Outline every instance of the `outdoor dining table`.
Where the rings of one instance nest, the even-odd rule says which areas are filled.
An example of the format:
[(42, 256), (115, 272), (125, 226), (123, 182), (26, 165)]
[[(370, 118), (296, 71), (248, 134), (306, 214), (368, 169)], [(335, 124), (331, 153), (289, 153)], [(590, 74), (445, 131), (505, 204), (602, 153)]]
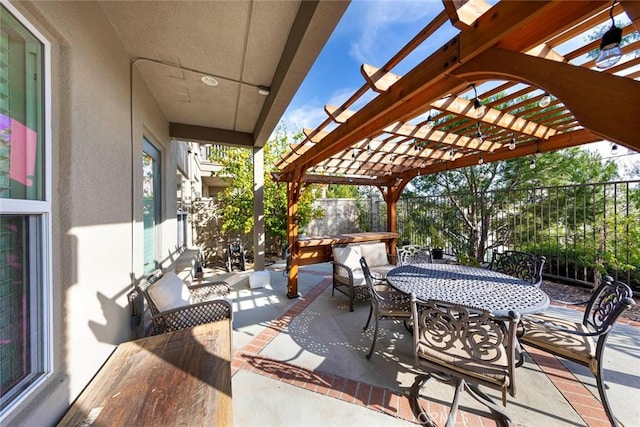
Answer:
[(507, 316), (511, 310), (523, 315), (541, 312), (548, 308), (550, 301), (545, 292), (525, 281), (499, 272), (480, 268), (451, 264), (426, 264), (405, 265), (394, 268), (388, 273), (387, 278), (389, 285), (401, 292), (408, 294), (414, 294), (420, 300), (437, 300), (450, 303), (465, 305), (488, 310), (493, 314), (500, 317)]

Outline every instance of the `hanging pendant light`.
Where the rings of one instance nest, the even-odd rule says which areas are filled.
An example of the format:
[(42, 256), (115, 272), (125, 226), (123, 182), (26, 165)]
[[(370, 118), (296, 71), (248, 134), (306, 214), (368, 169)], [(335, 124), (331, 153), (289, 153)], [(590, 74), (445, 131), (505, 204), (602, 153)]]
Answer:
[(484, 115), (485, 111), (485, 107), (481, 102), (480, 98), (478, 96), (475, 84), (474, 82), (471, 86), (472, 87), (474, 92), (475, 98), (473, 102), (474, 106), (474, 114), (476, 118), (480, 118)]
[(431, 115), (431, 111), (429, 111), (427, 122), (426, 121), (425, 126), (426, 130), (432, 130), (435, 124)]
[(531, 158), (529, 166), (529, 168), (533, 170), (534, 169), (536, 168), (536, 163), (534, 158)]
[(602, 38), (600, 46), (600, 52), (595, 61), (596, 68), (604, 69), (609, 68), (619, 62), (622, 55), (620, 44), (622, 40), (622, 29), (616, 26), (613, 14), (613, 10), (616, 0), (614, 0), (609, 11), (612, 23), (611, 28), (605, 32)]
[(512, 135), (509, 142), (508, 146), (509, 150), (514, 150), (516, 147), (516, 141), (513, 135), (512, 133)]
[(539, 104), (538, 104), (540, 108), (545, 108), (549, 106), (551, 102), (551, 97), (549, 93), (548, 92), (544, 92), (543, 97), (539, 100)]

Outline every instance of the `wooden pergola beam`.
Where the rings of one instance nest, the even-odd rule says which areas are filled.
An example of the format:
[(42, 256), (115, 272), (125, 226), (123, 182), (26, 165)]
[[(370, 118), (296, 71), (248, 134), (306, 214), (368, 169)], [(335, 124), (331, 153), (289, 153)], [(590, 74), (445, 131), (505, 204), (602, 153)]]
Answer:
[[(385, 126), (421, 111), (423, 105), (465, 86), (464, 82), (443, 73), (452, 71), (513, 32), (518, 32), (523, 24), (541, 15), (546, 11), (556, 9), (557, 4), (547, 1), (533, 2), (501, 2), (494, 7), (495, 13), (482, 15), (478, 20), (476, 30), (462, 33), (413, 69), (391, 87), (387, 93), (374, 99), (345, 123), (332, 131), (324, 140), (324, 144), (318, 144), (298, 159), (296, 163), (305, 169), (347, 148), (354, 141), (365, 139)], [(545, 33), (536, 34), (534, 46), (540, 44), (545, 38)], [(289, 164), (284, 170), (292, 168)]]
[[(520, 145), (515, 150), (502, 150), (498, 152), (483, 154), (483, 159), (488, 163), (536, 154), (539, 150), (542, 153), (586, 144), (602, 140), (599, 136), (588, 130), (581, 130), (565, 134), (558, 134), (542, 144), (535, 142)], [(424, 168), (420, 168), (417, 170), (408, 171), (400, 176), (404, 179), (411, 179), (418, 175), (428, 175), (471, 166), (478, 165), (479, 154), (473, 156), (465, 156), (455, 161), (434, 163)]]
[(509, 79), (522, 81), (545, 87), (565, 104), (582, 126), (599, 135), (603, 139), (607, 139), (636, 150), (640, 150), (640, 104), (638, 96), (640, 92), (640, 82), (634, 80), (580, 67), (548, 60), (498, 48), (490, 48), (454, 72), (460, 77)]

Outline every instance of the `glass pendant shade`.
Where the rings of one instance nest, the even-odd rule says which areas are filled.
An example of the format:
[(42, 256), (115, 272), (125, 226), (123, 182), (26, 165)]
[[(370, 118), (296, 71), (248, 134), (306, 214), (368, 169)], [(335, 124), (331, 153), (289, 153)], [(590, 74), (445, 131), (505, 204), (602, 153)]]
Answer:
[(434, 122), (431, 118), (429, 118), (425, 125), (426, 130), (430, 130), (433, 129), (435, 123)]
[(485, 111), (485, 106), (482, 105), (480, 100), (477, 98), (475, 98), (474, 103), (474, 114), (476, 118), (479, 118), (483, 116)]
[(548, 107), (550, 105), (551, 101), (551, 95), (550, 97), (549, 93), (545, 92), (543, 96), (540, 100), (539, 103), (539, 107), (544, 108)]
[(622, 29), (617, 27), (614, 25), (603, 35), (600, 48), (600, 52), (595, 61), (595, 66), (601, 69), (606, 69), (616, 64), (620, 59), (622, 55), (622, 51), (620, 45), (622, 38)]

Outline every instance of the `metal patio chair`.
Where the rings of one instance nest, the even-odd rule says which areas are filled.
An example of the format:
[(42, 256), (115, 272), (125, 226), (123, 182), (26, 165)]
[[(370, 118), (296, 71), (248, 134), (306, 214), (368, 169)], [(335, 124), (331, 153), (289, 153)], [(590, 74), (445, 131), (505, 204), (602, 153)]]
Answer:
[(523, 317), (521, 325), (521, 333), (520, 342), (587, 367), (595, 377), (601, 401), (610, 422), (614, 426), (618, 425), (610, 406), (606, 393), (603, 364), (603, 355), (607, 338), (614, 324), (620, 315), (635, 304), (631, 288), (624, 283), (613, 280), (610, 276), (605, 276), (587, 301), (570, 304), (577, 305), (587, 305), (581, 322), (576, 322), (555, 316), (543, 314)]
[(430, 249), (419, 245), (404, 245), (401, 247), (397, 248), (397, 253), (398, 265), (416, 264), (425, 263), (432, 263), (433, 261)]
[(411, 332), (407, 322), (411, 317), (410, 304), (410, 299), (408, 295), (394, 290), (382, 280), (373, 278), (364, 256), (360, 262), (369, 292), (372, 296), (370, 300), (371, 304), (369, 315), (366, 324), (362, 330), (367, 330), (373, 316), (374, 320), (374, 334), (372, 344), (369, 352), (366, 356), (367, 360), (372, 357), (376, 343), (379, 325), (379, 320), (390, 320), (403, 319), (405, 322), (405, 327)]
[(509, 425), (511, 421), (504, 408), (494, 403), (478, 386), (485, 386), (502, 392), (502, 404), (506, 406), (506, 395), (515, 396), (515, 366), (516, 328), (520, 315), (512, 312), (507, 319), (496, 318), (487, 310), (437, 301), (420, 301), (413, 295), (411, 301), (414, 335), (414, 362), (417, 368), (427, 372), (417, 376), (411, 391), (413, 410), (422, 425), (436, 426), (419, 404), (420, 392), (430, 378), (455, 386), (456, 389), (446, 425), (454, 426), (461, 393), (465, 390), (477, 401), (488, 407), (500, 425)]
[(491, 262), (488, 268), (491, 270), (504, 273), (530, 282), (534, 286), (539, 287), (542, 283), (542, 273), (546, 258), (543, 256), (537, 257), (531, 253), (516, 251), (504, 251), (503, 253), (495, 252), (493, 254)]

